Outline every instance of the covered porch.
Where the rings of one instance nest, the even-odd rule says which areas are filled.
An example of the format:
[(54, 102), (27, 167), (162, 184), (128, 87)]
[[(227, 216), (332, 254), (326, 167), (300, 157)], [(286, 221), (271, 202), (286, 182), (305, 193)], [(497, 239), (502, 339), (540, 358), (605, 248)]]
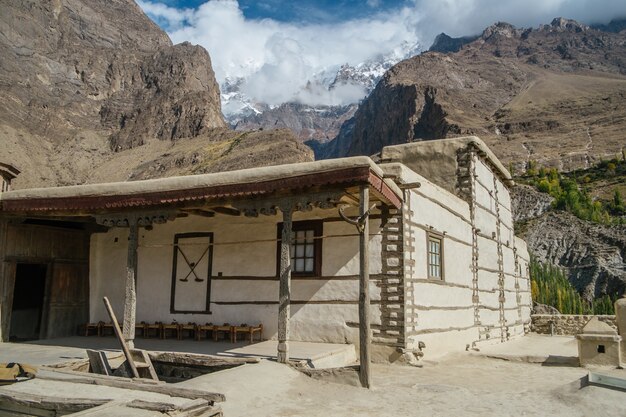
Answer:
[[(124, 339), (140, 348), (143, 342), (134, 336), (141, 322), (214, 323), (218, 325), (263, 324), (265, 338), (272, 340), (262, 350), (275, 349), (276, 360), (285, 363), (302, 355), (293, 351), (296, 342), (345, 342), (359, 346), (362, 384), (369, 387), (370, 303), (371, 258), (376, 274), (381, 270), (381, 242), (376, 229), (385, 223), (391, 212), (401, 208), (402, 192), (369, 158), (357, 157), (340, 160), (262, 168), (224, 173), (124, 183), (104, 184), (6, 192), (1, 197), (3, 230), (0, 226), (0, 239), (6, 239), (9, 224), (36, 221), (88, 224), (90, 234), (87, 304), (89, 322), (106, 321), (101, 296), (109, 297), (118, 316), (123, 316)], [(15, 272), (4, 260), (3, 266), (4, 298), (2, 315), (3, 339), (7, 339), (11, 313), (9, 289), (15, 286)], [(370, 232), (370, 219), (376, 224)]]

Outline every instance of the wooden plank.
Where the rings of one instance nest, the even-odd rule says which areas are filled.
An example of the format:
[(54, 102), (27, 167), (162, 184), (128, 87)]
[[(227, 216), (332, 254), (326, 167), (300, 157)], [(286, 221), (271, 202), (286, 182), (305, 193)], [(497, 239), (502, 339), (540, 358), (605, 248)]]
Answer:
[(360, 236), (359, 263), (360, 267), (359, 280), (359, 341), (360, 361), (359, 376), (362, 387), (371, 388), (370, 361), (370, 344), (371, 340), (370, 327), (370, 306), (369, 283), (369, 221), (368, 217), (369, 203), (369, 187), (363, 184), (360, 189), (359, 213), (360, 219)]
[(593, 372), (589, 372), (588, 379), (588, 383), (596, 385), (616, 389), (622, 390), (626, 391), (626, 379), (598, 373)]
[[(36, 378), (44, 380), (58, 381), (96, 385), (113, 387), (138, 391), (155, 393), (167, 395), (174, 397), (193, 399), (201, 398), (208, 401), (219, 402), (225, 401), (225, 396), (222, 394), (193, 389), (172, 386), (171, 384), (154, 384), (144, 383), (147, 381), (131, 380), (123, 378), (99, 376), (82, 373), (83, 376), (70, 376), (68, 372), (63, 372), (64, 376), (54, 376), (55, 370), (48, 369), (48, 372), (39, 372)], [(75, 371), (73, 374), (82, 374)]]
[(229, 366), (240, 365), (250, 363), (259, 363), (261, 359), (250, 357), (228, 357), (214, 356), (199, 354), (188, 353), (168, 352), (149, 352), (148, 354), (151, 360), (161, 362), (176, 364), (205, 366), (210, 367)]
[(136, 315), (136, 286), (137, 264), (138, 230), (136, 218), (129, 221), (129, 233), (127, 258), (125, 296), (123, 329), (124, 338), (129, 347), (134, 348), (135, 327)]
[(107, 358), (105, 352), (92, 350), (87, 349), (86, 351), (89, 359), (91, 372), (94, 373), (104, 375), (111, 375), (113, 373)]
[(134, 378), (139, 378), (139, 375), (133, 359), (129, 350), (129, 348), (124, 339), (115, 315), (112, 308), (110, 303), (106, 295), (103, 300), (108, 313), (111, 319), (115, 334), (117, 338), (120, 343), (127, 362), (129, 367), (130, 367), (131, 373)]
[(36, 410), (52, 411), (52, 414), (43, 413), (39, 415), (63, 415), (84, 410), (104, 404), (111, 401), (111, 399), (95, 399), (73, 398), (67, 398), (37, 395), (25, 393), (17, 393), (12, 391), (10, 392), (0, 392), (0, 410), (6, 406), (23, 407), (28, 407), (34, 411), (26, 410), (32, 415), (38, 415), (33, 412)]
[(278, 332), (277, 362), (286, 364), (289, 360), (289, 350), (288, 346), (289, 334), (290, 305), (291, 275), (291, 260), (290, 251), (292, 231), (292, 215), (293, 209), (291, 204), (285, 204), (281, 209), (283, 216), (283, 223), (280, 248), (280, 262), (279, 271), (280, 275), (279, 292)]

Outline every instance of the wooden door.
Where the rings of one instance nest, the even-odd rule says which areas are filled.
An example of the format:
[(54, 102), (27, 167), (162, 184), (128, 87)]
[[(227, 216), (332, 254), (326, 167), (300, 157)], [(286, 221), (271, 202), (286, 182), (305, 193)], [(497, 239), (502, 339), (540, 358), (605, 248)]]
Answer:
[(54, 263), (47, 288), (47, 314), (42, 321), (46, 327), (41, 331), (44, 338), (66, 337), (76, 335), (78, 326), (87, 322), (89, 318), (89, 286), (88, 263)]

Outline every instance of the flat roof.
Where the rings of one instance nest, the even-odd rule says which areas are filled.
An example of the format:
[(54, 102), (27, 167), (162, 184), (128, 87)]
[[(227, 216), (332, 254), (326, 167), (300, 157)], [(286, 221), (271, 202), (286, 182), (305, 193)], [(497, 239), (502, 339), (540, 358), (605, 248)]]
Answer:
[[(493, 168), (495, 172), (505, 184), (510, 185), (512, 182), (512, 176), (497, 157), (485, 143), (478, 136), (467, 136), (447, 139), (426, 140), (397, 145), (393, 145), (384, 147), (381, 152), (381, 161), (389, 161), (400, 160), (402, 156), (410, 153), (417, 154), (428, 154), (441, 157), (449, 155), (455, 156), (454, 150), (462, 149), (471, 146), (475, 147), (481, 156), (482, 155)], [(435, 165), (441, 161), (435, 160)]]
[(383, 171), (368, 157), (359, 156), (346, 158), (254, 168), (226, 172), (155, 179), (149, 180), (14, 190), (0, 194), (0, 211), (5, 212), (40, 212), (88, 210), (103, 210), (108, 211), (121, 208), (156, 206), (193, 201), (269, 194), (280, 191), (297, 190), (316, 186), (370, 184), (379, 198), (397, 207), (402, 203), (402, 193), (395, 183), (389, 180), (383, 180)]

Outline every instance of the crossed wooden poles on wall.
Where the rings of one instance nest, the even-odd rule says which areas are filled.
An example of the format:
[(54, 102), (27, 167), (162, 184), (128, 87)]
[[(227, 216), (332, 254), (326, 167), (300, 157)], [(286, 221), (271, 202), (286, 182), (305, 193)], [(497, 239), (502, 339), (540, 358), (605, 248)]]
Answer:
[(180, 253), (184, 259), (190, 269), (189, 273), (183, 278), (178, 280), (182, 282), (189, 282), (188, 278), (193, 274), (195, 282), (203, 282), (205, 279), (200, 278), (195, 271), (195, 269), (205, 256), (208, 252), (210, 247), (210, 243), (196, 262), (190, 262), (188, 258), (179, 245), (177, 245), (177, 249)]

